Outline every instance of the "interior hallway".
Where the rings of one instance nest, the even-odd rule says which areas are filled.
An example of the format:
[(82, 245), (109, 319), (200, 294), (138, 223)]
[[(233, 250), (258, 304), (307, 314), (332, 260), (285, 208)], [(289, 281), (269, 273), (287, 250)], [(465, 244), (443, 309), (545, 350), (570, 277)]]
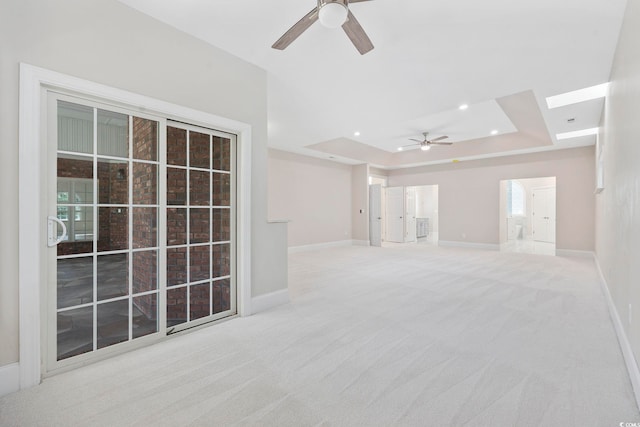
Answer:
[(291, 304), (246, 318), (239, 318), (177, 337), (155, 345), (44, 380), (43, 385), (0, 398), (0, 426), (152, 425), (156, 426), (207, 425), (315, 426), (324, 425), (509, 426), (611, 426), (640, 419), (631, 386), (602, 293), (593, 260), (415, 245), (384, 248), (346, 247), (290, 255)]

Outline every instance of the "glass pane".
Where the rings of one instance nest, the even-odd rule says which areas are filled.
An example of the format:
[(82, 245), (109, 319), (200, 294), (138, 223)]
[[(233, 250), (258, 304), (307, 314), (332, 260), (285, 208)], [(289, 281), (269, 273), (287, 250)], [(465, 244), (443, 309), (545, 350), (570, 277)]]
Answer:
[(118, 157), (129, 157), (129, 116), (127, 115), (99, 109), (97, 115), (98, 126), (97, 129), (98, 154), (102, 155)]
[(187, 157), (186, 130), (171, 127), (167, 127), (167, 164), (170, 165), (187, 166)]
[(206, 243), (210, 242), (210, 209), (206, 208), (190, 208), (190, 225), (189, 231), (190, 243)]
[(210, 135), (194, 132), (190, 132), (189, 137), (190, 167), (204, 168), (209, 169), (210, 167)]
[(157, 251), (151, 251), (133, 252), (133, 293), (135, 294), (149, 291), (157, 289)]
[(93, 123), (94, 115), (93, 108), (71, 103), (64, 101), (58, 101), (58, 150), (82, 153), (93, 153), (94, 128)]
[(212, 209), (212, 220), (213, 224), (212, 233), (212, 242), (225, 241), (229, 241), (231, 237), (230, 209)]
[(212, 203), (213, 206), (230, 206), (230, 196), (231, 192), (230, 181), (230, 174), (213, 173)]
[(190, 281), (192, 282), (209, 279), (210, 277), (210, 246), (197, 246), (189, 248), (190, 264)]
[(84, 353), (89, 352), (93, 350), (93, 306), (86, 307), (65, 311), (57, 314), (57, 360), (61, 360)]
[(229, 139), (213, 136), (213, 161), (212, 168), (217, 170), (231, 171), (231, 140)]
[(150, 334), (154, 333), (158, 331), (158, 325), (157, 294), (154, 293), (133, 298), (132, 317), (132, 334), (134, 339)]
[(157, 208), (133, 208), (133, 248), (140, 248), (155, 247), (157, 244)]
[(187, 286), (179, 288), (167, 290), (167, 327), (168, 327), (187, 322)]
[(74, 157), (63, 154), (59, 154), (57, 160), (58, 192), (66, 192), (68, 195), (66, 199), (58, 200), (65, 203), (72, 200), (69, 193), (71, 190), (71, 183), (74, 180), (66, 180), (61, 178), (78, 178), (92, 180), (93, 178), (93, 161), (90, 159), (79, 157)]
[[(58, 206), (58, 214), (60, 218), (65, 224), (67, 228), (67, 239), (57, 246), (57, 256), (67, 255), (89, 253), (93, 251), (93, 208), (89, 207), (73, 206)], [(58, 232), (58, 237), (62, 235), (62, 231), (59, 227)]]
[(206, 284), (195, 285), (190, 287), (190, 320), (193, 320), (208, 316), (210, 315), (210, 283), (204, 283)]
[(129, 337), (128, 331), (129, 329), (129, 300), (126, 299), (118, 301), (101, 304), (97, 306), (97, 348), (102, 348), (122, 342), (127, 341)]
[(190, 205), (209, 206), (210, 202), (210, 173), (208, 172), (189, 170), (190, 186)]
[(98, 159), (98, 187), (99, 203), (104, 204), (128, 204), (128, 179), (129, 175), (128, 168), (128, 162), (122, 161), (102, 159)]
[(92, 302), (93, 300), (93, 257), (80, 257), (82, 258), (64, 259), (57, 260), (57, 308), (60, 309)]
[(172, 286), (187, 283), (187, 250), (186, 246), (181, 248), (175, 248), (167, 249), (167, 286)]
[(187, 170), (185, 169), (172, 168), (168, 167), (167, 170), (167, 205), (178, 205), (183, 206), (187, 205), (187, 191), (186, 187), (187, 179)]
[(107, 251), (124, 250), (129, 248), (128, 227), (129, 222), (128, 215), (128, 208), (122, 207), (100, 207), (98, 213), (98, 222), (99, 226), (98, 235), (98, 251), (102, 252)]
[(152, 161), (157, 161), (158, 122), (136, 117), (133, 117), (133, 158), (136, 159)]
[(213, 290), (213, 314), (223, 312), (231, 309), (230, 298), (231, 293), (230, 290), (230, 279), (225, 279), (221, 280), (212, 282)]
[(129, 295), (128, 254), (124, 253), (122, 254), (103, 255), (97, 257), (97, 285), (98, 301), (127, 295)]
[(157, 204), (157, 165), (153, 164), (139, 163), (133, 163), (133, 204)]
[(183, 208), (169, 208), (167, 211), (167, 245), (172, 246), (186, 244), (187, 242), (187, 209)]
[(213, 268), (212, 277), (218, 277), (230, 275), (230, 244), (222, 244), (218, 245), (212, 245), (212, 264)]

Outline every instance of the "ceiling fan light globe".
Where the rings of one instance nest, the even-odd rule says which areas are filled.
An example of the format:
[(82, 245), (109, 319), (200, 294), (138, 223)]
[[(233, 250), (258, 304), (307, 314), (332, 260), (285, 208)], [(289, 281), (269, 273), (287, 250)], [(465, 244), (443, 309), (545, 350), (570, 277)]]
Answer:
[(419, 148), (423, 151), (427, 151), (431, 149), (432, 148), (428, 145), (423, 145)]
[(325, 27), (330, 28), (337, 28), (341, 26), (347, 19), (348, 11), (347, 7), (341, 3), (326, 3), (320, 8), (319, 13), (319, 20), (321, 24)]

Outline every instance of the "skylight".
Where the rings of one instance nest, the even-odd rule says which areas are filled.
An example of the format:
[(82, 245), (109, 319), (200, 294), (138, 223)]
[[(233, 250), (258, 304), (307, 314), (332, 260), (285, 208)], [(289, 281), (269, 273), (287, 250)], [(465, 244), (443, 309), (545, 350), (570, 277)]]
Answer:
[(610, 83), (609, 82), (578, 90), (557, 95), (545, 98), (549, 109), (557, 108), (599, 98), (605, 97), (608, 93)]
[(596, 135), (599, 133), (599, 129), (597, 126), (596, 128), (592, 128), (575, 131), (556, 134), (557, 140), (562, 140), (580, 137), (585, 136)]

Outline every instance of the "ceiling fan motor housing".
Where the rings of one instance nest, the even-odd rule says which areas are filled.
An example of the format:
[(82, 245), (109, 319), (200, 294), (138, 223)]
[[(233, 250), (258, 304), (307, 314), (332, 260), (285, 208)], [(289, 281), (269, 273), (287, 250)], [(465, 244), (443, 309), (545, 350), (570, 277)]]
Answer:
[(347, 20), (348, 12), (348, 0), (318, 0), (318, 17), (322, 25), (328, 28), (338, 28)]

